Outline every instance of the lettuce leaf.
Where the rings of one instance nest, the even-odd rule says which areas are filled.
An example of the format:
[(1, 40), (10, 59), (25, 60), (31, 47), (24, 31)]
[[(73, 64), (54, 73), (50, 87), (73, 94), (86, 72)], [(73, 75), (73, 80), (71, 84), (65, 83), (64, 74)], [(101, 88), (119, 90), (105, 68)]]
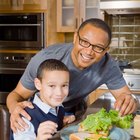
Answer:
[(123, 117), (119, 116), (119, 112), (115, 110), (110, 110), (108, 113), (103, 107), (100, 111), (95, 114), (91, 114), (87, 116), (85, 120), (83, 120), (80, 124), (82, 127), (84, 131), (88, 131), (92, 133), (98, 133), (98, 131), (108, 132), (111, 126), (116, 126), (124, 129), (124, 128), (126, 129), (131, 127), (132, 121), (132, 117), (133, 119), (132, 115), (128, 115), (124, 116)]
[(120, 128), (126, 129), (130, 128), (132, 124), (132, 121), (133, 117), (131, 113), (131, 115), (127, 115), (123, 116), (124, 117), (119, 116), (119, 112), (115, 110), (110, 110), (109, 113), (108, 113), (112, 121), (112, 124)]
[(85, 127), (83, 127), (84, 131), (88, 131), (94, 133), (98, 133), (98, 131), (101, 131), (108, 132), (109, 128), (112, 124), (111, 119), (109, 116), (109, 115), (103, 107), (100, 111), (95, 114), (91, 114), (87, 116), (87, 117), (84, 121), (79, 124), (83, 126)]

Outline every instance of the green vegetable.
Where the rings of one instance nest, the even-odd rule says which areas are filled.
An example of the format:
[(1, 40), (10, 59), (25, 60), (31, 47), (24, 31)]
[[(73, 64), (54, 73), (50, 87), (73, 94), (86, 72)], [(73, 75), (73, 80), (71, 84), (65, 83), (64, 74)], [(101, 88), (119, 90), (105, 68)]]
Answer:
[(86, 138), (83, 140), (92, 140), (92, 138)]
[(92, 114), (88, 115), (86, 119), (79, 124), (83, 126), (84, 131), (88, 131), (92, 133), (98, 133), (98, 131), (108, 132), (110, 127), (112, 126), (116, 126), (122, 128), (129, 128), (131, 127), (132, 119), (133, 118), (132, 115), (127, 115), (123, 117), (119, 116), (119, 112), (115, 110), (110, 110), (108, 113), (103, 107), (100, 111), (95, 114)]
[(131, 127), (133, 117), (131, 113), (131, 115), (122, 116), (124, 117), (119, 116), (119, 112), (115, 110), (110, 110), (109, 113), (109, 115), (112, 121), (112, 124), (116, 126), (121, 128), (126, 129)]
[(110, 117), (109, 115), (103, 107), (100, 111), (95, 114), (91, 114), (87, 116), (87, 117), (84, 121), (80, 123), (83, 127), (84, 125), (84, 131), (88, 131), (94, 133), (98, 133), (98, 131), (108, 132), (108, 131), (110, 127), (111, 125), (112, 127), (112, 122)]
[(102, 138), (102, 137), (97, 140), (112, 140), (109, 138)]

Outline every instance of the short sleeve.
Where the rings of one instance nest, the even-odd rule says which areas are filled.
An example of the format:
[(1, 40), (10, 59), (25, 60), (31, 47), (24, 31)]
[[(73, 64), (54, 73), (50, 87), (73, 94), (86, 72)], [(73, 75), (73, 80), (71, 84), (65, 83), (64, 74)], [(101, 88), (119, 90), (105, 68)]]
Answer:
[(121, 88), (125, 86), (126, 84), (126, 82), (120, 69), (118, 65), (114, 62), (113, 62), (110, 70), (106, 76), (107, 79), (106, 84), (108, 88), (108, 89), (113, 90)]

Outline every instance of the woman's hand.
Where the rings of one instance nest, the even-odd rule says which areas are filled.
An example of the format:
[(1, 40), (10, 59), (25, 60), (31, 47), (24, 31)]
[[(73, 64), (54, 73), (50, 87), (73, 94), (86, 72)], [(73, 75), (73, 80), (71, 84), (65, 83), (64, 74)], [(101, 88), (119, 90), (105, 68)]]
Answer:
[(51, 121), (46, 121), (42, 123), (40, 123), (37, 133), (37, 139), (35, 140), (47, 140), (51, 138), (52, 138), (52, 136), (56, 131), (57, 133), (57, 129), (58, 125), (55, 123)]
[(28, 126), (25, 122), (21, 117), (21, 115), (29, 120), (31, 120), (31, 118), (28, 113), (23, 109), (26, 107), (33, 108), (33, 106), (31, 102), (27, 101), (25, 101), (17, 103), (15, 109), (14, 108), (13, 112), (11, 112), (10, 120), (11, 128), (13, 131), (14, 132), (15, 132), (16, 134), (17, 130), (24, 131), (27, 126), (28, 128)]

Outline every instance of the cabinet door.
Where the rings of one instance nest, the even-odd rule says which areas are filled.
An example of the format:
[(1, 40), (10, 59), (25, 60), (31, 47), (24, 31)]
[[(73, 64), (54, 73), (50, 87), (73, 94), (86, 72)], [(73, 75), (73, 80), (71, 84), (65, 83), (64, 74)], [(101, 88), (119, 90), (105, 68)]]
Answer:
[(0, 5), (10, 5), (11, 1), (9, 0), (0, 0)]
[(11, 4), (11, 0), (0, 0), (0, 6), (10, 6)]
[(100, 11), (99, 4), (100, 0), (57, 0), (57, 31), (60, 32), (74, 32), (80, 25), (84, 20), (91, 18), (100, 18)]
[[(45, 0), (24, 0), (24, 6), (29, 6), (35, 8), (37, 8), (43, 10), (43, 9), (46, 10), (47, 8), (47, 1)], [(21, 1), (22, 0), (20, 0), (20, 1)]]
[(79, 10), (79, 0), (57, 0), (57, 31), (60, 32), (74, 32), (75, 30), (78, 26)]
[(6, 11), (10, 10), (8, 11), (13, 10), (32, 10), (30, 11), (35, 10), (46, 10), (47, 8), (47, 1), (45, 0), (0, 0), (0, 10), (6, 10), (4, 11), (8, 10)]
[(100, 5), (99, 7), (100, 0), (81, 0), (80, 3), (80, 16), (79, 21), (80, 19), (79, 24), (82, 24), (80, 23), (87, 19), (92, 18), (101, 18), (100, 9)]

